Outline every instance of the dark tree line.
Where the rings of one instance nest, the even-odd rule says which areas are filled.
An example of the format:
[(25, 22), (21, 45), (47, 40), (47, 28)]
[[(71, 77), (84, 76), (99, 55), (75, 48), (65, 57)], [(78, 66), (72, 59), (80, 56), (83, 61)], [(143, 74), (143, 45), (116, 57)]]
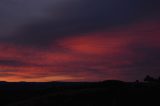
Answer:
[(160, 82), (160, 77), (156, 78), (152, 77), (148, 75), (144, 78), (145, 83), (146, 82)]

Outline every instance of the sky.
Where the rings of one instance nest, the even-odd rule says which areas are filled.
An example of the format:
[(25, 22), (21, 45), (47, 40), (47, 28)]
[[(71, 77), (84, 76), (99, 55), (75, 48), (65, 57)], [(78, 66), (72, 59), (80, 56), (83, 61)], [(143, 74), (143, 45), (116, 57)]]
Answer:
[(129, 81), (142, 80), (146, 75), (150, 75), (156, 77), (160, 76), (160, 6), (160, 0), (83, 0), (0, 0), (0, 80), (3, 81), (15, 82), (20, 81), (36, 82), (57, 81), (94, 81), (111, 80), (113, 79), (118, 80)]

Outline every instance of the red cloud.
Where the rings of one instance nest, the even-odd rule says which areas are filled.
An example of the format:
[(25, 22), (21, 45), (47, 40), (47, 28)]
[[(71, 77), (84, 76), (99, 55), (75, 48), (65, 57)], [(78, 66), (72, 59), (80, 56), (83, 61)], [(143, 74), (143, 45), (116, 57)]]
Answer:
[(115, 29), (111, 31), (95, 32), (78, 35), (59, 39), (53, 44), (57, 43), (59, 49), (54, 51), (54, 46), (51, 45), (47, 50), (41, 49), (37, 49), (34, 47), (27, 47), (11, 44), (5, 43), (1, 43), (0, 48), (0, 60), (6, 60), (5, 63), (9, 60), (14, 60), (18, 63), (16, 65), (4, 64), (0, 64), (0, 76), (1, 74), (0, 80), (11, 81), (50, 81), (54, 80), (77, 81), (89, 81), (109, 79), (126, 79), (130, 77), (130, 74), (137, 78), (141, 77), (139, 70), (134, 70), (136, 67), (129, 68), (128, 66), (132, 66), (141, 59), (144, 59), (144, 52), (138, 52), (133, 50), (136, 48), (151, 48), (160, 49), (160, 36), (159, 38), (160, 30), (160, 25), (158, 21), (154, 22), (144, 22), (144, 23), (127, 26), (126, 28)]
[(126, 48), (130, 42), (131, 42), (132, 38), (126, 36), (125, 39), (123, 35), (122, 37), (120, 36), (115, 36), (117, 37), (113, 36), (114, 37), (110, 36), (108, 38), (108, 34), (111, 34), (106, 32), (107, 33), (93, 33), (85, 34), (81, 36), (69, 38), (62, 41), (60, 43), (61, 46), (64, 47), (64, 48), (77, 53), (88, 54), (95, 55), (93, 54), (102, 55), (109, 55), (119, 53), (123, 50), (122, 49)]

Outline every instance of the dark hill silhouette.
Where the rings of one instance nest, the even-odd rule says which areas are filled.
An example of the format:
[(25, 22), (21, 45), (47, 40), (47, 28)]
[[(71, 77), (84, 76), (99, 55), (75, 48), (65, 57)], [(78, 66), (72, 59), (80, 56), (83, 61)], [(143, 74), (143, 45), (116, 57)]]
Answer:
[(95, 82), (45, 82), (47, 83), (41, 82), (37, 83), (33, 82), (0, 82), (0, 100), (1, 98), (0, 106), (122, 106), (148, 106), (148, 105), (152, 106), (156, 105), (156, 106), (160, 105), (159, 101), (160, 101), (159, 97), (160, 95), (160, 83), (156, 81), (156, 83), (150, 82), (138, 82), (140, 81), (132, 82), (125, 82), (117, 80), (105, 80), (107, 81)]

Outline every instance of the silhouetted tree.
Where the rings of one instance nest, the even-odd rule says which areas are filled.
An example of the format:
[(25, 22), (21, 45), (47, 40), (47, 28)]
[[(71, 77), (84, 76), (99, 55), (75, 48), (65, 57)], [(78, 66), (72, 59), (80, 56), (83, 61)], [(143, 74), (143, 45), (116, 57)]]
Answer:
[(160, 77), (158, 77), (158, 82), (160, 82)]
[(155, 82), (157, 80), (152, 77), (148, 75), (144, 78), (144, 81), (151, 82)]

